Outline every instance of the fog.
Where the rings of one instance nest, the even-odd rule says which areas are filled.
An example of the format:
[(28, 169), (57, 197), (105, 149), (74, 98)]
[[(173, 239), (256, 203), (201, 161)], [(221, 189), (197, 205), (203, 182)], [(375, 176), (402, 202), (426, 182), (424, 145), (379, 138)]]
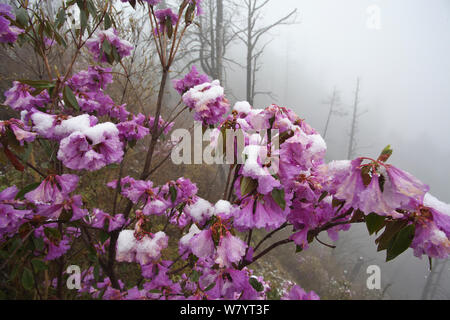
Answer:
[[(382, 0), (378, 1), (360, 0), (276, 0), (266, 8), (263, 24), (271, 22), (297, 8), (299, 12), (296, 25), (279, 26), (265, 38), (271, 42), (264, 53), (261, 70), (257, 76), (257, 90), (272, 91), (274, 97), (260, 95), (256, 98), (255, 107), (264, 107), (272, 103), (290, 107), (321, 133), (324, 128), (329, 107), (323, 102), (331, 95), (334, 86), (340, 93), (342, 103), (340, 109), (349, 112), (345, 117), (333, 116), (327, 136), (328, 152), (327, 159), (345, 159), (347, 155), (352, 107), (357, 77), (361, 79), (359, 110), (366, 112), (358, 120), (357, 145), (356, 154), (375, 157), (389, 143), (394, 150), (391, 163), (411, 173), (430, 185), (432, 194), (445, 202), (450, 203), (450, 192), (448, 186), (450, 178), (449, 162), (450, 158), (450, 6), (449, 0)], [(428, 260), (414, 258), (410, 249), (393, 262), (384, 263), (385, 253), (377, 253), (372, 239), (360, 244), (368, 258), (373, 258), (381, 268), (383, 286), (392, 281), (392, 287), (388, 291), (393, 298), (420, 298), (428, 273)], [(226, 83), (237, 99), (245, 99), (245, 80), (242, 73), (235, 67), (227, 75)], [(373, 10), (379, 10), (380, 24), (370, 29), (367, 24)], [(347, 236), (356, 239), (358, 234), (368, 234), (363, 225), (351, 229)], [(449, 288), (450, 272), (448, 263), (440, 286)], [(237, 45), (233, 51), (234, 58), (243, 63), (244, 52)], [(440, 298), (450, 298), (447, 290), (447, 296), (442, 292)]]

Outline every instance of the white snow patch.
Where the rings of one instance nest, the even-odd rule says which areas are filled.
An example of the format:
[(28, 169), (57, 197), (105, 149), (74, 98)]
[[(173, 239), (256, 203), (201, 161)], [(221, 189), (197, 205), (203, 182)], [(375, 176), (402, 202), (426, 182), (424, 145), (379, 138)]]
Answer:
[(216, 215), (219, 213), (227, 215), (230, 214), (232, 207), (231, 203), (229, 201), (223, 200), (219, 200), (215, 205), (215, 211)]
[(351, 161), (349, 160), (337, 160), (330, 162), (328, 165), (328, 170), (333, 172), (337, 172), (346, 171), (351, 169)]
[(309, 135), (308, 137), (312, 142), (312, 144), (310, 148), (308, 149), (313, 153), (321, 153), (326, 151), (327, 147), (327, 146), (323, 138), (319, 134), (315, 134), (313, 135)]
[(90, 116), (87, 114), (83, 114), (78, 116), (70, 118), (66, 120), (63, 120), (60, 125), (55, 126), (54, 132), (57, 136), (64, 137), (69, 135), (72, 133), (77, 131), (82, 132), (90, 128)]
[(203, 106), (211, 101), (223, 96), (224, 94), (224, 88), (220, 86), (220, 80), (215, 80), (210, 83), (204, 83), (196, 86), (192, 88), (186, 93), (190, 98), (195, 100), (198, 106)]
[(136, 259), (141, 265), (145, 265), (160, 258), (161, 250), (167, 247), (168, 242), (168, 238), (164, 232), (160, 231), (161, 232), (157, 232), (151, 239), (149, 236), (145, 236), (142, 240), (135, 242), (137, 243), (136, 248)]
[(201, 198), (200, 198), (193, 204), (189, 205), (186, 211), (196, 222), (201, 222), (204, 218), (208, 218), (214, 215), (214, 210), (212, 204), (207, 201)]
[(430, 207), (436, 210), (445, 215), (450, 216), (450, 204), (445, 204), (447, 203), (442, 202), (435, 197), (429, 193), (426, 193), (424, 197), (424, 201), (423, 202), (425, 206)]
[(134, 236), (134, 230), (124, 230), (120, 232), (117, 242), (117, 245), (116, 260), (120, 262), (132, 262), (134, 261), (135, 253), (134, 249), (136, 245), (136, 240)]
[(248, 101), (241, 101), (240, 102), (236, 102), (236, 103), (234, 106), (233, 110), (239, 113), (247, 114), (250, 113), (250, 112), (252, 108)]
[(188, 233), (185, 235), (180, 239), (180, 243), (184, 246), (188, 246), (189, 242), (192, 238), (193, 237), (201, 232), (201, 231), (197, 226), (196, 224), (193, 224), (190, 228)]
[(55, 120), (54, 116), (41, 112), (36, 112), (31, 115), (31, 119), (33, 123), (35, 131), (40, 135), (45, 136), (49, 135), (49, 130), (53, 127), (54, 121)]
[(94, 146), (95, 145), (104, 141), (104, 133), (108, 133), (112, 135), (118, 135), (118, 130), (115, 124), (114, 124), (110, 122), (104, 122), (106, 123), (101, 123), (87, 129), (83, 132), (92, 142)]

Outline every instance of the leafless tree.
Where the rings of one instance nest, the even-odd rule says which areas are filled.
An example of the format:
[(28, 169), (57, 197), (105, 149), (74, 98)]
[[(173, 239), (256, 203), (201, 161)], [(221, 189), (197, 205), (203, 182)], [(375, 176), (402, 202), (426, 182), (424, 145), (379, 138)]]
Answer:
[(235, 39), (238, 36), (232, 27), (232, 19), (235, 19), (235, 3), (230, 0), (205, 0), (202, 5), (203, 9), (207, 12), (205, 15), (200, 16), (200, 22), (196, 31), (187, 38), (190, 43), (189, 48), (190, 53), (193, 57), (188, 65), (195, 63), (199, 63), (204, 72), (214, 79), (224, 82), (226, 77), (226, 67), (232, 64), (238, 65), (238, 63), (226, 57), (227, 50)]
[(333, 115), (339, 116), (343, 116), (347, 115), (347, 112), (337, 109), (341, 104), (340, 92), (334, 86), (333, 92), (326, 102), (324, 102), (329, 108), (324, 130), (323, 135), (323, 137), (325, 140), (331, 120), (331, 119)]
[(246, 91), (247, 101), (252, 105), (257, 94), (269, 94), (269, 92), (256, 91), (256, 75), (261, 67), (259, 61), (266, 47), (270, 43), (270, 39), (260, 46), (261, 41), (267, 33), (277, 26), (291, 24), (295, 23), (297, 14), (297, 9), (292, 10), (291, 12), (274, 22), (265, 26), (261, 26), (257, 23), (261, 21), (264, 8), (269, 4), (270, 0), (243, 0), (244, 4), (242, 6), (247, 13), (246, 21), (243, 27), (237, 29), (235, 33), (238, 38), (244, 43), (247, 53), (245, 70), (246, 68)]
[(358, 131), (358, 122), (362, 115), (366, 114), (368, 110), (360, 110), (360, 95), (361, 85), (360, 87), (361, 82), (359, 76), (357, 79), (355, 93), (354, 92), (353, 110), (352, 114), (351, 127), (349, 145), (347, 157), (348, 159), (352, 159), (355, 154), (358, 147), (357, 146), (356, 135)]
[(438, 296), (444, 296), (444, 299), (449, 297), (445, 287), (442, 284), (442, 277), (446, 271), (446, 265), (449, 260), (436, 260), (436, 261), (429, 275), (427, 276), (427, 280), (422, 292), (421, 300), (427, 300), (439, 298)]

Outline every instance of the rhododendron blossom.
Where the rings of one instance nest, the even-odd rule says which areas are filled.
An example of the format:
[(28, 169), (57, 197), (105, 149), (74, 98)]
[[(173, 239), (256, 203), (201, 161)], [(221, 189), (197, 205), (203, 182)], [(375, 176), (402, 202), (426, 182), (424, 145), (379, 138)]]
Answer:
[(115, 29), (111, 28), (110, 29), (101, 31), (98, 32), (95, 38), (87, 40), (86, 45), (96, 61), (103, 62), (107, 62), (106, 54), (103, 50), (103, 46), (105, 41), (109, 42), (111, 46), (113, 46), (120, 58), (122, 58), (130, 55), (132, 50), (133, 50), (133, 46), (127, 41), (119, 38), (118, 33)]
[(10, 5), (0, 3), (0, 42), (5, 43), (12, 43), (16, 41), (18, 36), (24, 32), (24, 30), (12, 25), (10, 20), (15, 20), (15, 16), (12, 12), (12, 9)]

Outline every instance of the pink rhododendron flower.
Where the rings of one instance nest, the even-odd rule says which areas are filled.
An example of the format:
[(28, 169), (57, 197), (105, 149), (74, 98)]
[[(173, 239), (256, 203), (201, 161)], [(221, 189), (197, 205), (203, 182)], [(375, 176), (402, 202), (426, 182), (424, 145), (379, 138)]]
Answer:
[(116, 126), (111, 123), (102, 123), (87, 129), (82, 132), (76, 131), (71, 134), (67, 137), (61, 140), (60, 147), (57, 156), (60, 161), (68, 168), (76, 170), (81, 170), (85, 169), (91, 171), (97, 170), (111, 163), (118, 163), (122, 160), (123, 154), (123, 145), (119, 137), (119, 132)]
[(4, 93), (6, 99), (3, 104), (10, 106), (13, 109), (17, 111), (21, 111), (25, 110), (29, 111), (35, 108), (41, 108), (51, 100), (46, 89), (35, 96), (31, 94), (36, 90), (29, 86), (18, 81), (14, 81), (12, 87)]
[(200, 74), (195, 66), (193, 65), (190, 72), (182, 79), (177, 80), (173, 80), (173, 85), (176, 91), (181, 95), (182, 95), (188, 91), (192, 88), (198, 85), (211, 81), (209, 77), (205, 74)]
[[(107, 62), (106, 54), (102, 50), (103, 43), (106, 39), (112, 46), (114, 46), (120, 58), (122, 58), (130, 55), (133, 48), (134, 48), (132, 44), (125, 40), (120, 39), (116, 30), (112, 28), (108, 29), (97, 32), (96, 37), (86, 40), (86, 46), (89, 50), (93, 56), (96, 61), (103, 62)], [(102, 53), (102, 56), (99, 55)]]
[(210, 83), (203, 83), (192, 88), (183, 95), (183, 101), (189, 108), (195, 112), (194, 119), (201, 122), (206, 125), (213, 125), (218, 123), (228, 111), (230, 106), (224, 95), (224, 90), (220, 85), (220, 81), (216, 80)]
[(15, 20), (15, 16), (12, 12), (12, 7), (7, 4), (0, 3), (0, 42), (5, 43), (12, 43), (16, 41), (19, 34), (23, 33), (24, 30), (12, 25), (10, 20)]
[(300, 286), (296, 285), (292, 287), (292, 288), (289, 292), (282, 297), (283, 300), (320, 300), (319, 296), (313, 291), (311, 291), (308, 293), (303, 290)]
[(233, 236), (229, 231), (225, 236), (221, 236), (219, 244), (217, 248), (217, 257), (214, 261), (219, 264), (220, 267), (232, 267), (232, 264), (239, 262), (245, 254), (247, 246), (247, 244), (237, 237)]
[(68, 194), (75, 190), (79, 180), (79, 178), (77, 175), (67, 174), (60, 175), (50, 175), (44, 179), (44, 181), (35, 189), (27, 193), (25, 196), (26, 199), (37, 204), (48, 203), (60, 203), (66, 198)]

